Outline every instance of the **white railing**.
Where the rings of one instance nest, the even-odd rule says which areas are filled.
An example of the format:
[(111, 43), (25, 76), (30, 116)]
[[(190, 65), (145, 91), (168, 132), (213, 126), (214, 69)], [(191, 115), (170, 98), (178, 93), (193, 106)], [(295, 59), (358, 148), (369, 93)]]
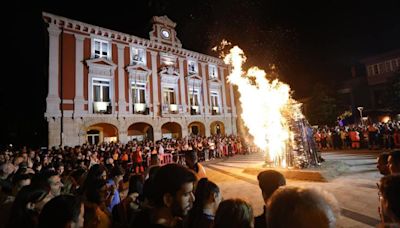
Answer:
[(93, 102), (93, 109), (94, 113), (107, 113), (109, 105), (110, 105), (110, 102)]

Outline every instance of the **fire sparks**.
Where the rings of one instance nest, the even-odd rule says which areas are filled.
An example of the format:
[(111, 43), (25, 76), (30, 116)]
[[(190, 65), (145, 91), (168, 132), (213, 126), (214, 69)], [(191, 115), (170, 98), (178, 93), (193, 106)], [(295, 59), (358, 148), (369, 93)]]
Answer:
[(293, 134), (290, 129), (290, 122), (302, 117), (299, 103), (291, 98), (290, 86), (276, 79), (271, 81), (267, 79), (267, 75), (265, 71), (256, 67), (252, 67), (246, 72), (242, 70), (242, 65), (246, 60), (244, 53), (237, 45), (231, 49), (229, 54), (225, 56), (224, 60), (226, 64), (231, 64), (232, 70), (228, 77), (228, 81), (237, 86), (240, 96), (239, 100), (242, 108), (242, 112), (241, 116), (250, 133), (254, 138), (254, 143), (261, 149), (265, 151), (266, 161), (273, 166), (287, 167), (287, 157), (288, 151), (292, 149), (293, 138)]

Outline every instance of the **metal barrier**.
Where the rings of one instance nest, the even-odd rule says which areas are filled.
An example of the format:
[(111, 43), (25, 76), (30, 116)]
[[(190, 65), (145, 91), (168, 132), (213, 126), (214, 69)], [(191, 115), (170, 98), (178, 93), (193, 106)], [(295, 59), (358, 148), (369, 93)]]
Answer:
[[(170, 163), (174, 163), (173, 159), (173, 155), (168, 153), (164, 153), (166, 154), (158, 155), (159, 164), (162, 166)], [(151, 158), (151, 156), (148, 156), (147, 161), (147, 165), (150, 166)]]

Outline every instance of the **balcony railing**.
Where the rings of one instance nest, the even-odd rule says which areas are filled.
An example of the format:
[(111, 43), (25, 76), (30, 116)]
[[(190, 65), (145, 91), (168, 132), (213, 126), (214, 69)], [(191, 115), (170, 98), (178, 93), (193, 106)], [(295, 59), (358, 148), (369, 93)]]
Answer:
[(200, 109), (200, 107), (198, 106), (191, 106), (190, 113), (192, 115), (200, 115), (201, 114)]
[(172, 104), (163, 104), (162, 107), (162, 113), (165, 114), (176, 114), (183, 113), (183, 110), (182, 105)]
[(220, 107), (212, 107), (212, 115), (220, 115), (221, 114), (221, 110)]
[(133, 108), (133, 113), (135, 114), (139, 114), (148, 115), (149, 113), (149, 109), (145, 103), (134, 103)]
[(111, 114), (112, 112), (112, 107), (110, 102), (93, 102), (93, 112), (99, 114)]

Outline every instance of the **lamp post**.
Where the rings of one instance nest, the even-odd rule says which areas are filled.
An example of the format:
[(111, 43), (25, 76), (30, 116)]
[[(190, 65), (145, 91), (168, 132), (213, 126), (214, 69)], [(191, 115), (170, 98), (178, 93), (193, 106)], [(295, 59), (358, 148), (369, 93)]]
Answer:
[(363, 112), (364, 107), (360, 107), (362, 106), (356, 108), (359, 110), (360, 114), (360, 118), (362, 126), (364, 126), (363, 119), (362, 110)]

